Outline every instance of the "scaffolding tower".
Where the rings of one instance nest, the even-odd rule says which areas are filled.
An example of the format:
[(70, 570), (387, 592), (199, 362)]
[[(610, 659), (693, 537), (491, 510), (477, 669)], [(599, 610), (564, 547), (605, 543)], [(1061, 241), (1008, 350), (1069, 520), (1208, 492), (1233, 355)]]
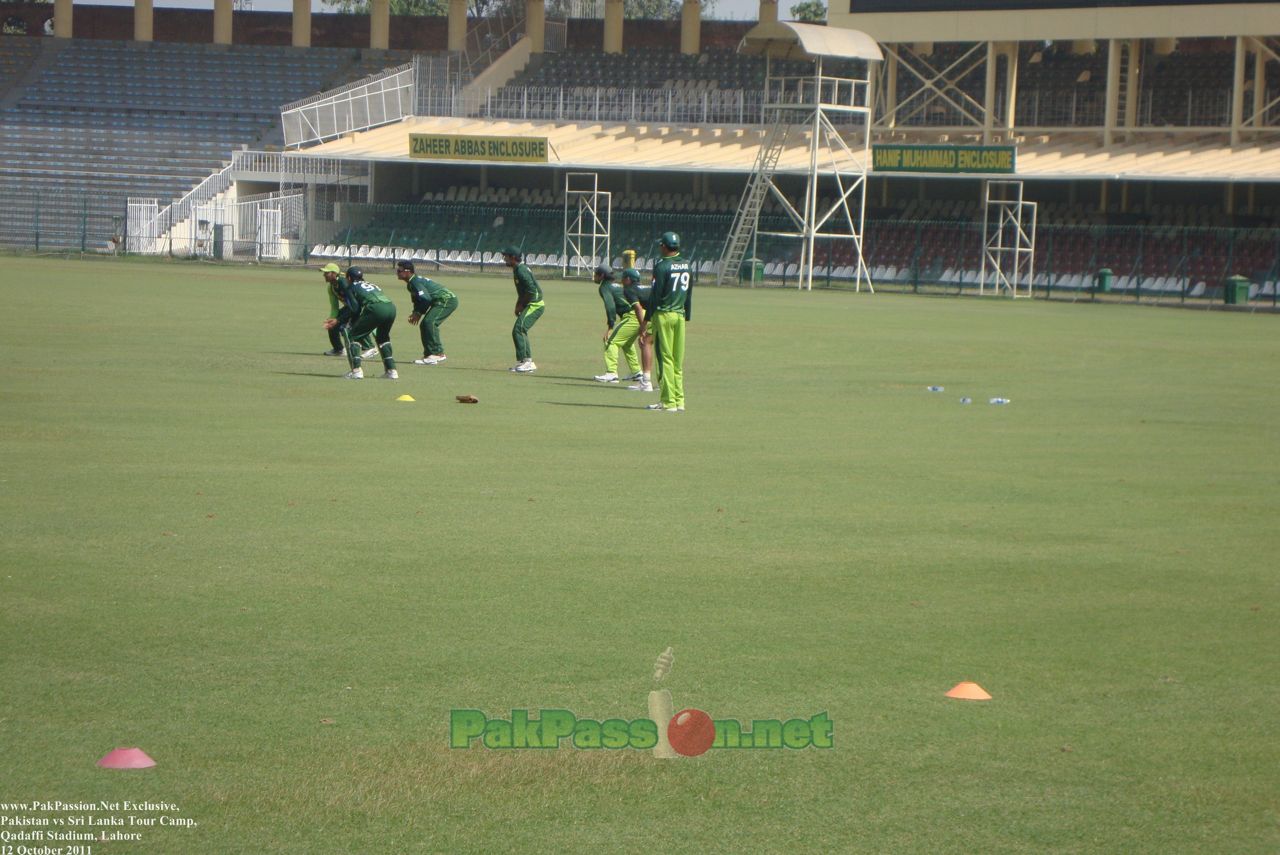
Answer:
[[(720, 257), (717, 285), (735, 280), (748, 251), (760, 234), (801, 240), (798, 287), (809, 290), (812, 284), (817, 239), (851, 243), (855, 287), (874, 289), (863, 255), (863, 241), (866, 177), (870, 161), (870, 133), (872, 121), (872, 71), (883, 55), (874, 40), (862, 32), (785, 22), (759, 24), (745, 35), (738, 52), (766, 56), (766, 88), (762, 119), (765, 128), (761, 146)], [(758, 218), (767, 198), (774, 198), (789, 221), (789, 228), (779, 231), (760, 231)], [(789, 143), (802, 136), (808, 139), (808, 159), (802, 170), (779, 167)], [(813, 75), (774, 75), (774, 60), (801, 60), (813, 63)], [(804, 179), (803, 198), (792, 199), (778, 175), (800, 173)], [(855, 67), (838, 77), (823, 70), (842, 61)]]
[(986, 294), (989, 285), (996, 294), (1006, 293), (1016, 298), (1032, 296), (1034, 273), (1035, 239), (1037, 203), (1024, 201), (1023, 182), (1014, 180), (986, 180), (984, 184), (984, 214), (982, 268), (980, 282), (980, 294)]
[(599, 190), (599, 179), (596, 173), (569, 172), (565, 175), (564, 236), (562, 260), (562, 276), (579, 275), (584, 271), (589, 276), (597, 265), (611, 263), (611, 192)]

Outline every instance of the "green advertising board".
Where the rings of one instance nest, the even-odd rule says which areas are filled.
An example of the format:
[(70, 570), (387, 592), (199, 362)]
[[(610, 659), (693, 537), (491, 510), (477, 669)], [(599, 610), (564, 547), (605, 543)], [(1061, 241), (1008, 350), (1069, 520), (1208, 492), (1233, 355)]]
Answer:
[(872, 146), (873, 172), (895, 172), (953, 174), (1013, 174), (1016, 170), (1016, 146), (972, 146), (877, 144)]

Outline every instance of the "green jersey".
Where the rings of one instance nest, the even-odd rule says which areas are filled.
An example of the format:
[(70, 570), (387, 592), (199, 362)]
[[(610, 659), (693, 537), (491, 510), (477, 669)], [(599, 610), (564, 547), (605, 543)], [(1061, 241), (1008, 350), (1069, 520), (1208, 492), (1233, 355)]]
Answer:
[(612, 328), (616, 323), (619, 316), (624, 316), (632, 312), (632, 306), (635, 301), (628, 300), (622, 287), (611, 280), (606, 280), (600, 283), (598, 291), (605, 305), (607, 324)]
[[(326, 289), (329, 300), (330, 308), (329, 319), (335, 319), (339, 316), (340, 308), (340, 303), (338, 295), (338, 283), (331, 284), (326, 283)], [(343, 287), (345, 287), (345, 278), (339, 275), (338, 280), (343, 283)]]
[(649, 300), (645, 305), (647, 315), (652, 316), (656, 311), (682, 312), (687, 320), (691, 320), (691, 282), (692, 276), (691, 263), (677, 254), (663, 258), (655, 264), (653, 274), (653, 289)]
[(530, 304), (543, 301), (543, 296), (539, 284), (526, 264), (522, 262), (513, 267), (513, 278), (518, 296), (517, 305), (521, 310)]
[(455, 294), (443, 286), (426, 277), (419, 275), (415, 275), (405, 284), (412, 300), (414, 312), (418, 314), (424, 314), (434, 305), (442, 304), (457, 299)]
[(638, 303), (643, 307), (647, 305), (651, 295), (652, 285), (640, 284), (636, 284), (624, 286), (623, 290), (625, 299), (630, 307)]
[(344, 278), (340, 276), (334, 288), (343, 305), (338, 317), (339, 322), (348, 322), (359, 316), (366, 306), (377, 304), (388, 304), (392, 302), (375, 284), (362, 280), (354, 282), (349, 282)]

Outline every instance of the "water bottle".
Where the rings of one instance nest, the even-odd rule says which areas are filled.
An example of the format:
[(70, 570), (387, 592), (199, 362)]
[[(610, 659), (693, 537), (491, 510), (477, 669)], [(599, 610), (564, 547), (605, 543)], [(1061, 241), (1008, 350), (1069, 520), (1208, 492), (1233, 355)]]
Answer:
[(927, 387), (927, 391), (936, 393), (945, 391), (943, 386), (932, 385)]
[(990, 399), (989, 404), (994, 405), (1005, 405), (1011, 403), (1011, 400), (1006, 398), (1000, 397), (995, 397)]
[(963, 405), (972, 404), (972, 399), (968, 397), (962, 397), (959, 402)]

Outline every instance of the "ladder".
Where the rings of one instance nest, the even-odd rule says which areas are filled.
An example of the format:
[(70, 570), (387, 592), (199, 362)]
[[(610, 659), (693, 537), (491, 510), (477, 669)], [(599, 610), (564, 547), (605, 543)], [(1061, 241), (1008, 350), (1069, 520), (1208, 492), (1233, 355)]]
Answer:
[(722, 285), (734, 282), (758, 225), (759, 215), (772, 183), (772, 178), (782, 151), (785, 146), (790, 126), (784, 122), (780, 110), (777, 118), (766, 134), (722, 252), (716, 284)]

